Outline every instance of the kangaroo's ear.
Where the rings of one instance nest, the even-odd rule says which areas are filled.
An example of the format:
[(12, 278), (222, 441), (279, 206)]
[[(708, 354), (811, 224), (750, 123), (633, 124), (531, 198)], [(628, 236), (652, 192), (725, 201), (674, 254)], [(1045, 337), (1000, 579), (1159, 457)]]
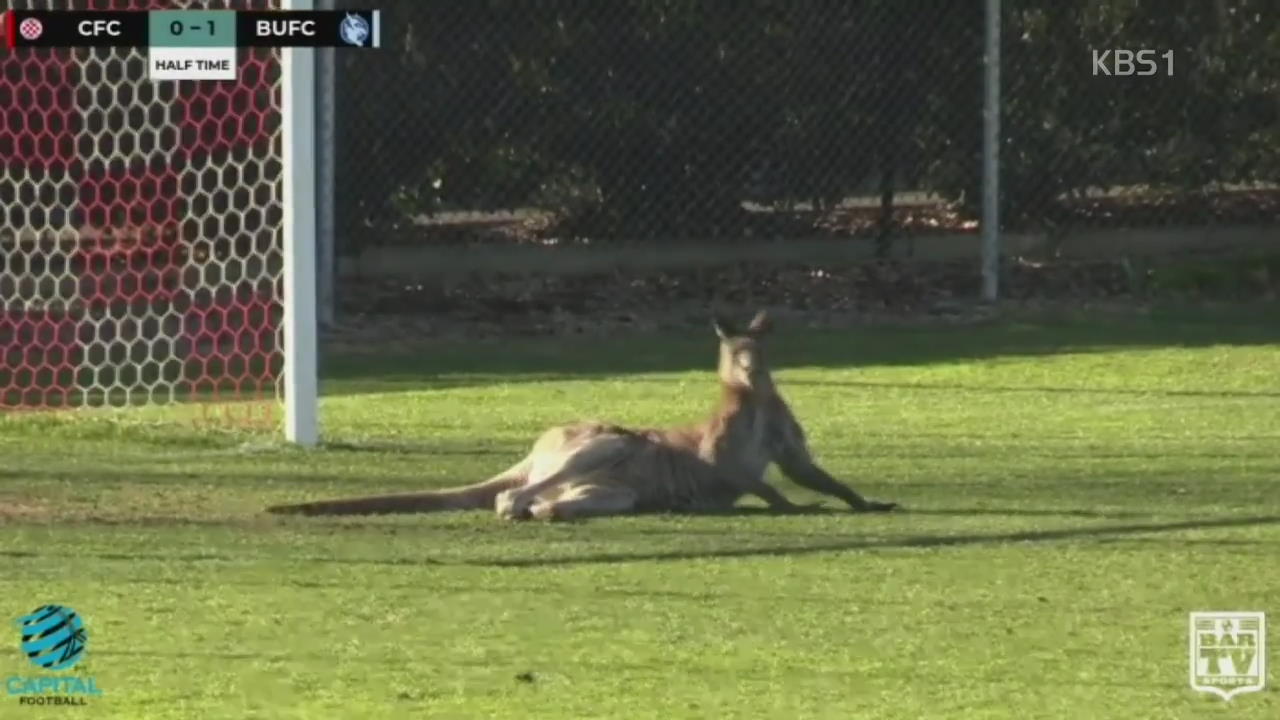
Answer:
[(738, 334), (737, 333), (731, 322), (722, 315), (716, 314), (713, 318), (712, 326), (720, 339), (726, 340)]
[(750, 334), (758, 336), (769, 333), (773, 327), (772, 321), (766, 311), (762, 310), (755, 315), (748, 328)]

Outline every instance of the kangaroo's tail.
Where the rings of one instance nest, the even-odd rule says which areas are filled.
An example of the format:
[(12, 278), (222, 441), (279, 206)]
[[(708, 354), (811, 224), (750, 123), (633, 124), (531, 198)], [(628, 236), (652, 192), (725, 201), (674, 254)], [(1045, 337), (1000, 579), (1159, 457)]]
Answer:
[(523, 485), (527, 476), (527, 462), (521, 462), (507, 471), (483, 482), (467, 486), (436, 491), (334, 499), (295, 504), (268, 506), (265, 511), (272, 514), (319, 515), (352, 515), (406, 513), (419, 513), (454, 510), (492, 509), (497, 495), (503, 491)]

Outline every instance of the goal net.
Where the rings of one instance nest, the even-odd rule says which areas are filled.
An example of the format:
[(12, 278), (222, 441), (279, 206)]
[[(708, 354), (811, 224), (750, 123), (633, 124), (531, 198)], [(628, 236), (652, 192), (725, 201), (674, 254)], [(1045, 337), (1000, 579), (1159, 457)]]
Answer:
[[(279, 49), (241, 49), (237, 81), (150, 82), (144, 49), (76, 48), (0, 52), (0, 356), (0, 411), (173, 404), (198, 420), (264, 429), (278, 427), (283, 368), (283, 250), (281, 66)], [(153, 1), (136, 0), (10, 0), (14, 9), (87, 10), (214, 9), (271, 9), (279, 4), (268, 0)]]

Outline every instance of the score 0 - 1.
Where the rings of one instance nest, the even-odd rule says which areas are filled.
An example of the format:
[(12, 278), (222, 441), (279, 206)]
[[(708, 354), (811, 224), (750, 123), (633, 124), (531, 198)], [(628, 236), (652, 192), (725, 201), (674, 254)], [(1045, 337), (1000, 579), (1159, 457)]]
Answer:
[(152, 80), (235, 80), (237, 73), (237, 24), (235, 11), (219, 10), (178, 10), (174, 11), (153, 11), (148, 14), (150, 41), (148, 57), (149, 75)]
[[(199, 32), (203, 30), (202, 26), (198, 24), (186, 25), (180, 20), (174, 20), (169, 27), (169, 34), (172, 36), (181, 36), (185, 31), (188, 26), (193, 31)], [(216, 30), (216, 23), (212, 20), (206, 20), (207, 30), (212, 37)]]

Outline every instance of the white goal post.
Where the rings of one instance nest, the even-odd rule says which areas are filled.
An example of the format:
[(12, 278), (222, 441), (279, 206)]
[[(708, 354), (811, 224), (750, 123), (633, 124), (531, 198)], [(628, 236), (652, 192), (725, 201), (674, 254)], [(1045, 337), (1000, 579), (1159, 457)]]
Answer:
[[(305, 446), (315, 445), (319, 440), (318, 417), (317, 237), (316, 138), (316, 105), (315, 48), (282, 48), (282, 70), (284, 243), (284, 358), (285, 436), (288, 441)], [(314, 0), (282, 0), (286, 10), (312, 10)]]

